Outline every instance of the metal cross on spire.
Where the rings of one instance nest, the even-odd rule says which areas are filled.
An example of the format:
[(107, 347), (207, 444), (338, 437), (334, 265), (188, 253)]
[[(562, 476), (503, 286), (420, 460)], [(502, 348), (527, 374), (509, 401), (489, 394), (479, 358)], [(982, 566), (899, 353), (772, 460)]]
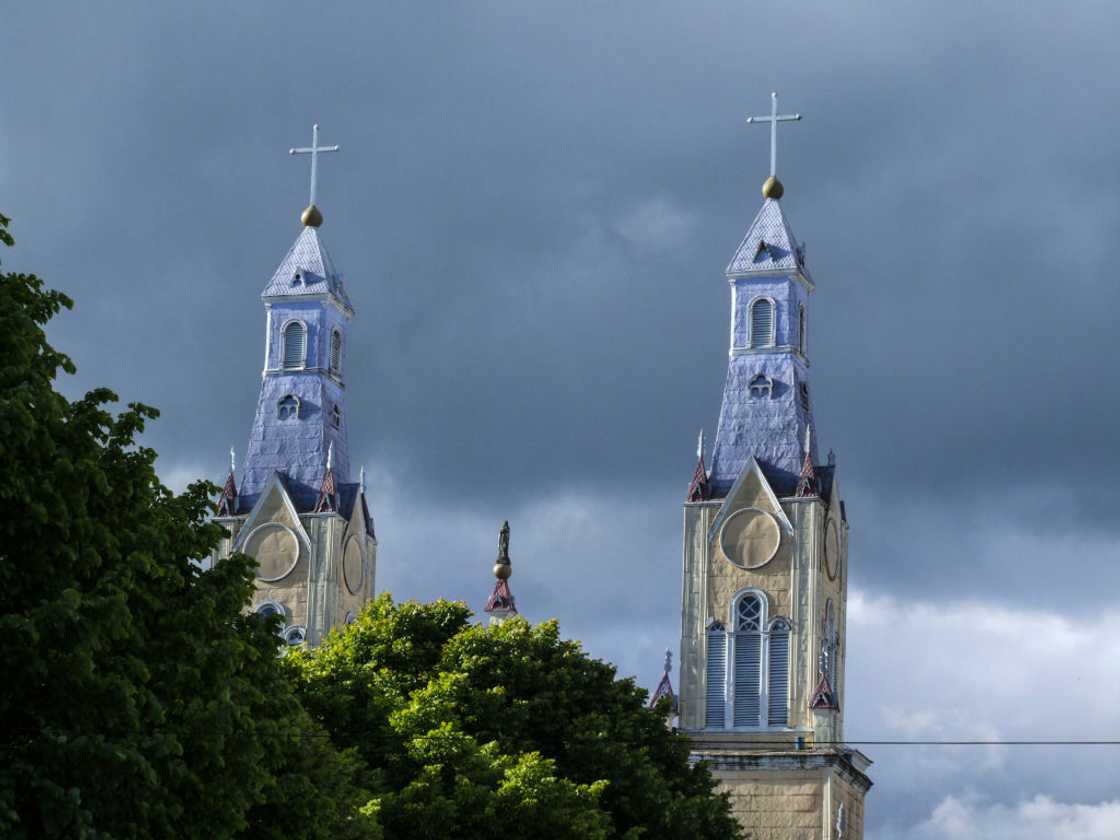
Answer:
[(770, 123), (770, 177), (776, 177), (777, 126), (779, 122), (794, 121), (800, 121), (802, 118), (800, 114), (778, 114), (777, 93), (772, 91), (771, 95), (772, 105), (770, 116), (748, 116), (746, 120), (748, 124), (761, 123)]
[(315, 206), (316, 202), (317, 170), (317, 158), (320, 153), (340, 152), (340, 146), (336, 145), (330, 146), (319, 146), (319, 124), (313, 124), (313, 141), (311, 147), (290, 148), (289, 155), (311, 154), (310, 195), (309, 206)]

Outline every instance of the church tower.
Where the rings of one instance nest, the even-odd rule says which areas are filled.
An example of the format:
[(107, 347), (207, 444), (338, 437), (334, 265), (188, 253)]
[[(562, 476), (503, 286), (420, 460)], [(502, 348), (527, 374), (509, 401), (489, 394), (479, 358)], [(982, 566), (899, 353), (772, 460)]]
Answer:
[(775, 94), (771, 114), (747, 120), (769, 124), (771, 131), (771, 172), (763, 187), (763, 204), (725, 271), (732, 295), (729, 359), (710, 471), (704, 461), (703, 438), (684, 510), (682, 623), (679, 713), (681, 729), (692, 738), (694, 758), (708, 762), (722, 787), (731, 793), (733, 810), (749, 837), (794, 840), (862, 839), (863, 799), (872, 782), (865, 773), (871, 761), (843, 743), (844, 678), (848, 524), (833, 457), (820, 463), (809, 383), (808, 306), (815, 285), (807, 267), (804, 246), (795, 237), (780, 202), (784, 191), (775, 168), (777, 124), (800, 116), (778, 114)]
[(259, 565), (253, 609), (265, 614), (280, 613), (284, 626), (283, 637), (289, 644), (317, 644), (331, 628), (350, 621), (373, 595), (376, 541), (365, 494), (364, 469), (358, 483), (351, 480), (346, 401), (347, 334), (354, 312), (341, 278), (327, 251), (319, 230), (324, 218), (314, 201), (318, 154), (338, 150), (337, 146), (320, 147), (316, 125), (311, 148), (290, 150), (292, 154), (310, 154), (312, 166), (311, 202), (301, 215), (302, 230), (261, 293), (265, 314), (264, 360), (260, 393), (239, 488), (233, 463), (221, 496), (217, 518), (232, 534), (218, 547), (217, 561), (238, 550), (254, 557)]

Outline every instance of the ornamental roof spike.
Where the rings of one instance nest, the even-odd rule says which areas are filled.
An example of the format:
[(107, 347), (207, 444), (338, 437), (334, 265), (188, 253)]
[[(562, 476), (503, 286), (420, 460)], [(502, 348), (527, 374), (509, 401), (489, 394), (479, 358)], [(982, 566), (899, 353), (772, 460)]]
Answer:
[(333, 441), (328, 448), (327, 461), (318, 499), (314, 509), (315, 513), (330, 512), (338, 512), (338, 489), (331, 462), (333, 453)]
[(652, 694), (648, 705), (650, 709), (654, 709), (663, 698), (668, 697), (670, 701), (670, 709), (671, 715), (677, 713), (677, 699), (671, 681), (672, 659), (672, 653), (670, 649), (666, 649), (663, 675)]
[(691, 502), (708, 500), (711, 496), (711, 491), (708, 472), (706, 468), (704, 456), (704, 432), (701, 428), (697, 451), (697, 463), (687, 492), (686, 499)]

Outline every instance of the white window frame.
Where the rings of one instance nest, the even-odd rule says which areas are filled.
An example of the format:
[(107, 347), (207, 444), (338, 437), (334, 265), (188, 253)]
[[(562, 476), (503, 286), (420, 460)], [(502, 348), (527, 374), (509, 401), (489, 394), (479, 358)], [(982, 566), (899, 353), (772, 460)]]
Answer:
[[(791, 711), (790, 694), (793, 679), (792, 670), (793, 622), (783, 616), (771, 616), (769, 599), (764, 591), (753, 586), (737, 592), (731, 601), (728, 622), (722, 622), (714, 619), (708, 623), (705, 632), (706, 647), (715, 625), (723, 626), (726, 633), (723, 695), (724, 699), (724, 722), (723, 731), (753, 732), (773, 729), (786, 730), (791, 728), (789, 721)], [(734, 725), (735, 648), (738, 638), (756, 634), (760, 643), (759, 676), (759, 721), (758, 725), (738, 726)], [(769, 719), (770, 695), (770, 637), (776, 627), (783, 628), (789, 639), (786, 687), (787, 722), (772, 728)], [(738, 631), (738, 612), (740, 601), (749, 596), (755, 596), (761, 604), (757, 631)], [(704, 729), (716, 731), (722, 728), (707, 726), (707, 696), (705, 695)], [(705, 672), (707, 675), (707, 660), (705, 656)]]
[[(747, 349), (766, 349), (776, 347), (778, 308), (774, 298), (766, 295), (762, 295), (751, 298), (747, 310)], [(754, 310), (756, 305), (763, 301), (768, 302), (771, 308), (770, 334), (767, 341), (757, 345), (754, 340)]]
[[(309, 347), (309, 330), (306, 322), (298, 318), (290, 318), (282, 324), (280, 331), (280, 369), (285, 370), (306, 370)], [(297, 324), (303, 329), (303, 351), (302, 358), (297, 366), (287, 366), (287, 331), (292, 324)]]

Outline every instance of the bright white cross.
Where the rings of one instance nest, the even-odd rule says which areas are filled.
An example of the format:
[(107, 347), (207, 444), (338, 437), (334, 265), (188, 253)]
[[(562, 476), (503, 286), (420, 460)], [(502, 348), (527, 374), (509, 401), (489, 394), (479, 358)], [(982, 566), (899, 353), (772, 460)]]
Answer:
[(310, 205), (315, 205), (316, 201), (317, 169), (317, 159), (319, 153), (337, 152), (341, 149), (338, 145), (328, 146), (319, 146), (319, 124), (313, 124), (313, 141), (311, 147), (293, 148), (289, 150), (289, 155), (306, 154), (311, 154)]
[(771, 92), (772, 105), (771, 114), (767, 116), (748, 116), (746, 120), (748, 124), (759, 123), (769, 123), (771, 136), (770, 151), (770, 175), (776, 177), (777, 126), (779, 122), (792, 121), (798, 121), (802, 118), (800, 114), (791, 114), (779, 115), (777, 109), (777, 92)]

